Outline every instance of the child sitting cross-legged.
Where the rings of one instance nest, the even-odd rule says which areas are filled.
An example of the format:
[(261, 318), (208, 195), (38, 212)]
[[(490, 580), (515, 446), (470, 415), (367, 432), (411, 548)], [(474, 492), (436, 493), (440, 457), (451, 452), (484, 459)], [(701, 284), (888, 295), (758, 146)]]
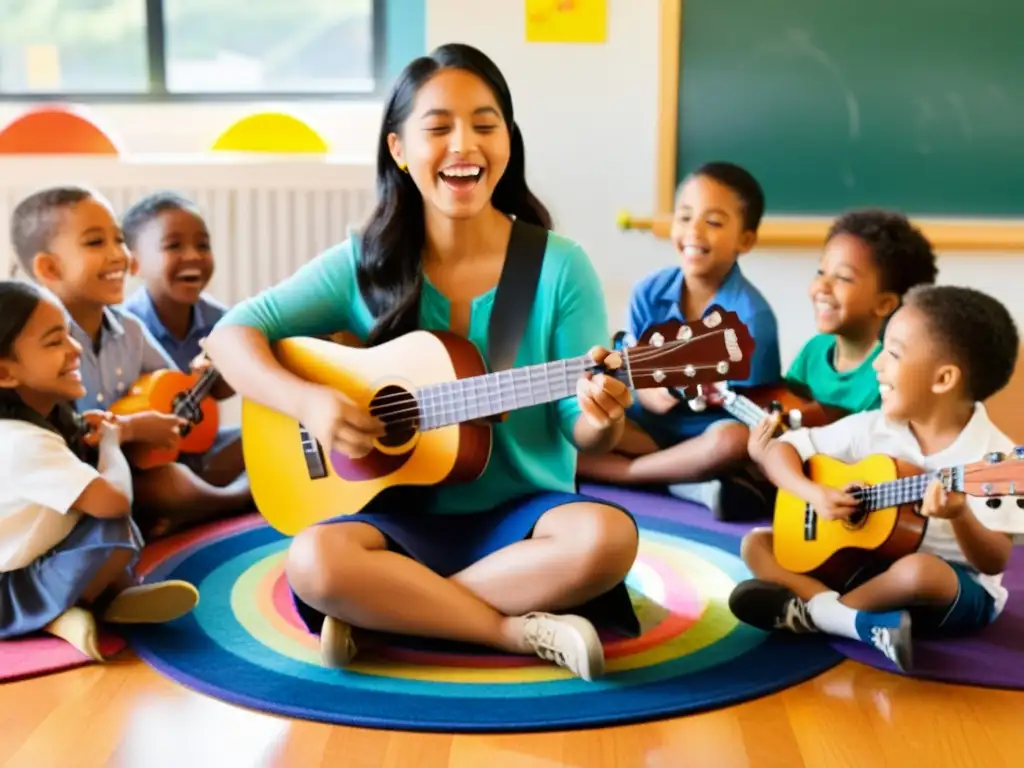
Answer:
[(66, 313), (56, 298), (28, 282), (0, 280), (0, 641), (42, 631), (64, 638), (89, 657), (101, 662), (96, 617), (111, 623), (163, 623), (190, 612), (199, 599), (196, 589), (186, 582), (170, 581), (141, 585), (131, 572), (143, 542), (130, 513), (133, 493), (131, 473), (121, 449), (121, 427), (107, 414), (96, 411), (79, 416), (69, 404), (84, 394), (79, 365), (81, 349), (70, 333)]
[[(636, 284), (630, 300), (627, 336), (634, 342), (651, 326), (671, 320), (690, 322), (704, 318), (715, 304), (736, 315), (746, 325), (755, 343), (748, 380), (729, 382), (736, 387), (776, 384), (782, 379), (777, 326), (773, 310), (758, 289), (744, 275), (737, 261), (754, 247), (765, 206), (764, 192), (755, 178), (742, 167), (721, 161), (702, 165), (686, 177), (679, 188), (670, 236), (680, 264), (658, 270)], [(738, 472), (747, 460), (748, 427), (720, 409), (696, 413), (677, 392), (664, 388), (640, 390), (628, 413), (627, 428), (611, 453), (580, 455), (577, 473), (583, 478), (621, 485), (667, 485), (673, 494), (705, 504), (718, 518), (749, 514), (748, 510), (760, 511), (765, 503), (758, 490), (742, 479)]]
[[(990, 452), (1010, 453), (1014, 443), (990, 421), (982, 402), (1006, 386), (1014, 369), (1019, 347), (1018, 331), (1008, 310), (994, 298), (970, 288), (926, 285), (912, 289), (885, 329), (883, 350), (874, 363), (881, 395), (881, 409), (853, 414), (825, 427), (790, 431), (772, 440), (772, 420), (766, 420), (751, 436), (762, 444), (754, 451), (766, 476), (779, 487), (807, 502), (825, 520), (847, 518), (859, 509), (852, 488), (833, 488), (816, 484), (804, 475), (802, 462), (817, 454), (852, 464), (877, 453), (915, 465), (927, 472), (984, 459)], [(945, 636), (978, 630), (993, 621), (1005, 607), (1008, 592), (1001, 582), (1015, 538), (1024, 534), (1024, 510), (1005, 499), (978, 499), (947, 491), (936, 479), (928, 487), (920, 509), (928, 524), (919, 550), (890, 564), (873, 565), (837, 592), (810, 576), (786, 571), (774, 557), (772, 530), (756, 529), (745, 537), (741, 554), (756, 578), (737, 585), (729, 604), (738, 619), (764, 630), (818, 631), (870, 642), (904, 671), (912, 665), (911, 631), (920, 636)]]

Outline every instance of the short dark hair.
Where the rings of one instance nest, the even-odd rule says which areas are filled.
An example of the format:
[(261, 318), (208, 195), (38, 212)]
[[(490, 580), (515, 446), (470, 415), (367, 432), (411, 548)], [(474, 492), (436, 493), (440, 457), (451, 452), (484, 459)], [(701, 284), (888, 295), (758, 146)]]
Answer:
[(48, 251), (60, 228), (62, 215), (69, 208), (87, 199), (98, 197), (94, 191), (80, 186), (68, 185), (45, 188), (32, 193), (20, 201), (13, 211), (10, 224), (10, 239), (20, 266), (28, 277), (33, 277), (33, 260), (37, 253)]
[(135, 202), (123, 215), (121, 225), (126, 244), (130, 250), (134, 250), (140, 233), (147, 224), (165, 211), (174, 210), (189, 210), (198, 214), (199, 210), (197, 205), (190, 200), (176, 192), (169, 190), (162, 190), (150, 194)]
[(874, 208), (866, 208), (847, 212), (834, 221), (827, 235), (826, 242), (840, 235), (846, 234), (857, 238), (869, 246), (874, 256), (875, 263), (879, 271), (882, 290), (892, 292), (901, 298), (916, 284), (934, 284), (938, 273), (936, 258), (931, 244), (919, 229), (913, 225), (905, 215), (897, 212)]
[(703, 176), (707, 177), (731, 189), (740, 199), (743, 205), (744, 218), (743, 223), (746, 230), (757, 231), (759, 227), (765, 211), (765, 197), (762, 186), (751, 173), (741, 166), (729, 162), (715, 161), (703, 164), (688, 174), (677, 190), (677, 196), (687, 179)]
[(934, 338), (946, 347), (962, 370), (967, 394), (975, 401), (984, 401), (1005, 387), (1013, 375), (1019, 353), (1020, 341), (1016, 325), (1008, 309), (994, 297), (974, 289), (960, 286), (919, 285), (909, 291), (905, 299), (905, 306), (912, 307), (923, 314)]

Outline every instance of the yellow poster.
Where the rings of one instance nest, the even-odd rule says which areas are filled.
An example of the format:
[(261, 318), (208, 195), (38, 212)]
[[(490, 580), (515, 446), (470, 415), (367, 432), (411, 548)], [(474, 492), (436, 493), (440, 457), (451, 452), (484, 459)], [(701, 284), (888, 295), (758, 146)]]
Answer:
[(526, 42), (571, 43), (604, 43), (607, 37), (607, 0), (526, 0)]

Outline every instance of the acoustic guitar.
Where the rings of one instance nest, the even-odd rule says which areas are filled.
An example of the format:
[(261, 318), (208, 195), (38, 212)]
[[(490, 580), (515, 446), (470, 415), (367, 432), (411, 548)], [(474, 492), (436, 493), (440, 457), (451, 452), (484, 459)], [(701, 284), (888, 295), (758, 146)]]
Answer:
[(704, 320), (688, 324), (672, 321), (648, 329), (635, 347), (620, 351), (624, 365), (613, 371), (604, 370), (587, 355), (489, 373), (478, 349), (468, 340), (447, 331), (415, 331), (381, 345), (365, 349), (316, 338), (288, 338), (271, 345), (276, 359), (285, 369), (307, 381), (332, 387), (385, 423), (386, 432), (368, 456), (355, 460), (322, 447), (297, 419), (244, 398), (242, 406), (243, 452), (256, 508), (273, 527), (290, 536), (308, 526), (336, 516), (357, 513), (385, 489), (397, 486), (426, 486), (473, 481), (483, 473), (491, 454), (493, 419), (512, 411), (576, 396), (577, 381), (587, 373), (605, 373), (636, 389), (671, 386), (686, 387), (731, 377), (748, 377), (754, 339), (735, 313), (716, 307)]
[(111, 406), (111, 412), (118, 415), (130, 415), (150, 411), (175, 415), (187, 421), (180, 430), (181, 439), (176, 449), (152, 448), (145, 446), (132, 446), (131, 461), (138, 469), (148, 469), (176, 461), (181, 453), (204, 453), (212, 448), (217, 436), (219, 427), (219, 411), (217, 403), (209, 396), (220, 375), (211, 367), (198, 373), (186, 373), (175, 370), (162, 370), (141, 376), (133, 385), (127, 394)]
[(861, 568), (873, 564), (888, 564), (917, 550), (924, 537), (928, 519), (920, 514), (920, 503), (929, 484), (937, 478), (948, 492), (961, 492), (974, 497), (1024, 496), (1024, 446), (1016, 446), (1009, 457), (1001, 453), (989, 453), (982, 461), (949, 467), (928, 474), (911, 464), (882, 455), (872, 455), (854, 464), (847, 464), (823, 455), (812, 456), (806, 463), (806, 474), (815, 482), (838, 490), (856, 482), (860, 487), (853, 493), (860, 502), (860, 509), (848, 519), (825, 520), (808, 503), (781, 488), (777, 494), (773, 525), (774, 554), (779, 564), (791, 572), (811, 575), (834, 589), (842, 589)]

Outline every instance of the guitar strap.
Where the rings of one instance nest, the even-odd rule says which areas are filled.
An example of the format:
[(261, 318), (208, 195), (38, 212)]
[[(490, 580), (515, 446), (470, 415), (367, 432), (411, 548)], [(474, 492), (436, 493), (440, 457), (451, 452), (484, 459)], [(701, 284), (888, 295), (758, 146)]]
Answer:
[(515, 219), (513, 224), (506, 257), (497, 287), (488, 329), (488, 354), (490, 373), (512, 368), (532, 310), (547, 243), (548, 229)]

